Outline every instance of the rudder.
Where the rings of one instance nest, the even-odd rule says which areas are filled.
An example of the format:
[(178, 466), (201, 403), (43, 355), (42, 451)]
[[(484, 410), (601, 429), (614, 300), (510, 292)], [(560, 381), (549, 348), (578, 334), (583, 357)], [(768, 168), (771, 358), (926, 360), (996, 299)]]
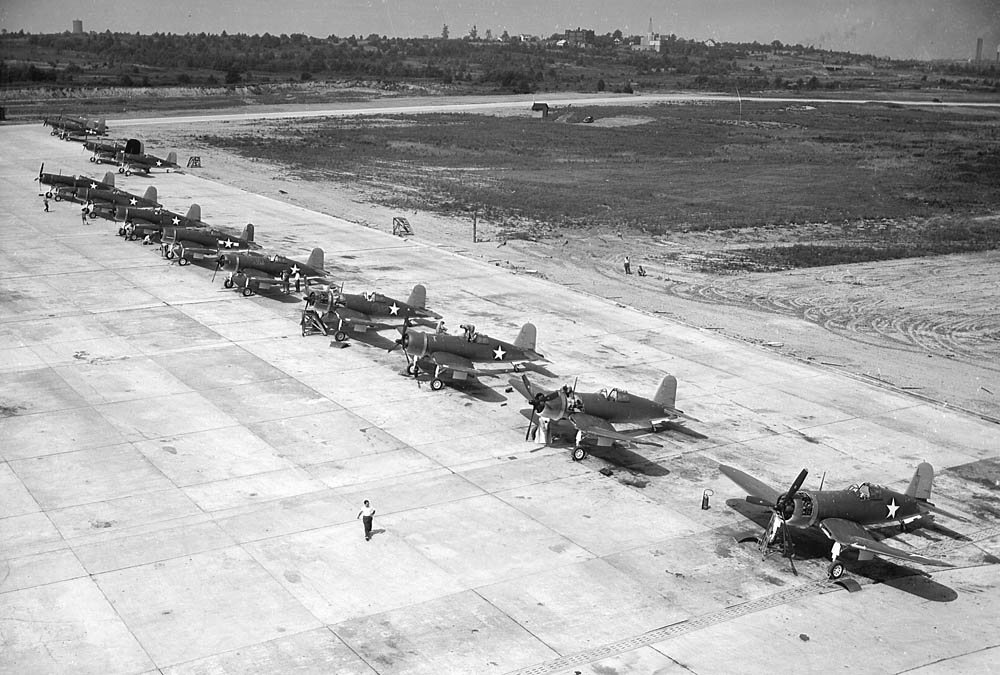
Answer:
[(241, 238), (249, 242), (254, 242), (254, 227), (252, 223), (248, 223), (244, 229)]
[(168, 153), (167, 159), (167, 163), (176, 165), (177, 163), (177, 156), (175, 151), (170, 151), (172, 152)]
[(158, 204), (158, 196), (156, 187), (150, 184), (147, 188), (144, 194), (144, 199)]
[(905, 494), (908, 496), (925, 501), (930, 499), (934, 474), (931, 464), (922, 461), (917, 467)]
[(200, 207), (197, 203), (193, 203), (189, 208), (187, 212), (186, 219), (194, 221), (201, 222), (201, 211)]
[(421, 309), (426, 309), (426, 290), (424, 286), (420, 284), (414, 286), (407, 300), (407, 305)]
[(322, 248), (317, 247), (312, 250), (306, 264), (309, 267), (316, 270), (324, 270), (324, 252)]
[(525, 323), (522, 327), (518, 335), (513, 344), (520, 349), (527, 351), (535, 351), (537, 331), (535, 326), (530, 323)]
[(676, 377), (668, 374), (664, 376), (654, 396), (653, 400), (661, 405), (672, 409), (675, 408), (677, 383)]

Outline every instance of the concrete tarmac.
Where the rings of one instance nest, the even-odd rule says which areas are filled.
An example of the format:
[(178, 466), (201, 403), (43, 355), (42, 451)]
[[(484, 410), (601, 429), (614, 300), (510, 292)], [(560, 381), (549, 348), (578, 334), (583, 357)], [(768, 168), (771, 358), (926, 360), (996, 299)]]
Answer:
[[(986, 671), (1000, 656), (997, 514), (998, 434), (993, 424), (803, 362), (424, 245), (418, 235), (407, 240), (182, 173), (118, 179), (118, 185), (137, 193), (154, 182), (166, 207), (181, 212), (197, 201), (207, 222), (238, 231), (250, 219), (261, 244), (302, 261), (318, 245), (346, 292), (374, 289), (404, 299), (415, 282), (427, 286), (429, 303), (453, 328), (471, 321), (482, 331), (511, 341), (524, 321), (533, 321), (552, 376), (528, 372), (543, 387), (575, 382), (583, 392), (616, 385), (649, 397), (666, 371), (678, 376), (678, 406), (701, 421), (687, 425), (702, 436), (665, 431), (661, 447), (598, 451), (579, 463), (566, 448), (524, 442), (526, 404), (502, 377), (483, 379), (484, 389), (435, 391), (402, 375), (403, 356), (385, 349), (397, 335), (391, 331), (337, 348), (328, 337), (299, 335), (300, 301), (271, 295), (246, 298), (224, 288), (210, 265), (180, 267), (163, 260), (155, 249), (116, 237), (117, 225), (97, 219), (81, 225), (79, 205), (53, 202), (45, 214), (34, 178), (43, 160), (47, 171), (103, 176), (78, 146), (53, 139), (40, 126), (0, 127), (0, 399), (0, 672), (9, 673), (623, 673), (770, 673), (786, 664), (806, 673), (842, 668), (925, 673)], [(894, 544), (946, 559), (956, 568), (923, 568), (881, 560), (847, 565), (864, 590), (850, 594), (825, 578), (830, 542), (804, 536), (795, 565), (735, 539), (758, 533), (768, 514), (745, 504), (741, 490), (718, 473), (719, 462), (739, 467), (780, 489), (808, 466), (807, 488), (840, 487), (870, 479), (902, 490), (920, 460), (936, 468), (934, 502), (963, 519), (937, 518), (944, 528), (900, 533)], [(365, 498), (376, 508), (374, 538), (366, 542), (356, 516)], [(700, 509), (704, 490), (714, 490), (708, 511)]]

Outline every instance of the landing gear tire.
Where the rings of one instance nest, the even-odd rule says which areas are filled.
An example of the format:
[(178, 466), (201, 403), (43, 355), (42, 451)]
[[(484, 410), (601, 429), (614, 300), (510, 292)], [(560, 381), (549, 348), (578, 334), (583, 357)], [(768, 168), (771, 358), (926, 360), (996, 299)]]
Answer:
[(845, 570), (843, 564), (839, 562), (833, 562), (828, 568), (828, 575), (831, 580), (835, 580), (841, 578), (843, 575)]
[(61, 195), (58, 193), (56, 193), (52, 198), (57, 202), (61, 201), (62, 199)]
[(174, 256), (174, 252), (169, 248), (167, 248), (164, 253), (164, 257), (169, 260), (173, 259)]
[(418, 375), (419, 371), (417, 366), (413, 364), (409, 364), (406, 368), (406, 373), (414, 377)]
[(121, 173), (125, 173), (125, 169), (123, 167), (119, 167), (118, 171), (121, 175)]
[(137, 239), (137, 235), (133, 232), (129, 233), (128, 232), (127, 239), (130, 241), (136, 241)]
[(345, 332), (341, 331), (336, 331), (334, 335), (334, 340), (337, 342), (343, 342), (348, 340), (348, 336)]
[(118, 236), (120, 236), (124, 237), (126, 233), (124, 227), (119, 227), (118, 230)]
[(572, 449), (571, 454), (573, 461), (581, 461), (587, 457), (587, 451), (585, 448), (577, 446)]
[(45, 194), (46, 197), (49, 198), (53, 198), (53, 192), (49, 191), (48, 190)]
[(129, 170), (125, 170), (124, 174), (126, 175), (124, 176), (131, 176), (132, 174), (133, 173)]
[(93, 156), (91, 156), (89, 161), (93, 163), (97, 162), (96, 161), (96, 158)]
[(95, 211), (91, 211), (88, 215), (89, 218), (92, 219), (96, 219), (98, 215)]
[(180, 266), (184, 266), (188, 264), (189, 262), (187, 258), (183, 257), (178, 257), (178, 263)]
[(223, 283), (224, 284), (224, 288), (229, 289), (233, 288), (233, 282), (230, 278), (226, 278)]
[(242, 288), (241, 292), (244, 297), (249, 297), (253, 295), (254, 293), (253, 289), (252, 289), (249, 285)]
[(430, 381), (430, 386), (433, 391), (440, 391), (444, 387), (444, 383), (441, 379), (435, 378)]

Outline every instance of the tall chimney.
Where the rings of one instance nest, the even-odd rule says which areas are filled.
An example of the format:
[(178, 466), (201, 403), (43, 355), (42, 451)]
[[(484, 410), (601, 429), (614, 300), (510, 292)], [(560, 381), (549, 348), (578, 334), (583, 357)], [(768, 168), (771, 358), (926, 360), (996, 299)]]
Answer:
[(982, 60), (983, 38), (977, 38), (976, 57), (976, 63), (980, 63)]

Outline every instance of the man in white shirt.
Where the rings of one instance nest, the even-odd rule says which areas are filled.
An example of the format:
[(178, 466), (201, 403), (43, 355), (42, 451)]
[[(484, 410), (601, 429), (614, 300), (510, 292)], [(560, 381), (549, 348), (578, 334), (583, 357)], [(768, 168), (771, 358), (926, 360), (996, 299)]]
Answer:
[(364, 500), (364, 507), (359, 513), (357, 517), (362, 519), (364, 527), (366, 541), (369, 541), (372, 535), (372, 529), (373, 517), (376, 511), (370, 505), (369, 500)]

